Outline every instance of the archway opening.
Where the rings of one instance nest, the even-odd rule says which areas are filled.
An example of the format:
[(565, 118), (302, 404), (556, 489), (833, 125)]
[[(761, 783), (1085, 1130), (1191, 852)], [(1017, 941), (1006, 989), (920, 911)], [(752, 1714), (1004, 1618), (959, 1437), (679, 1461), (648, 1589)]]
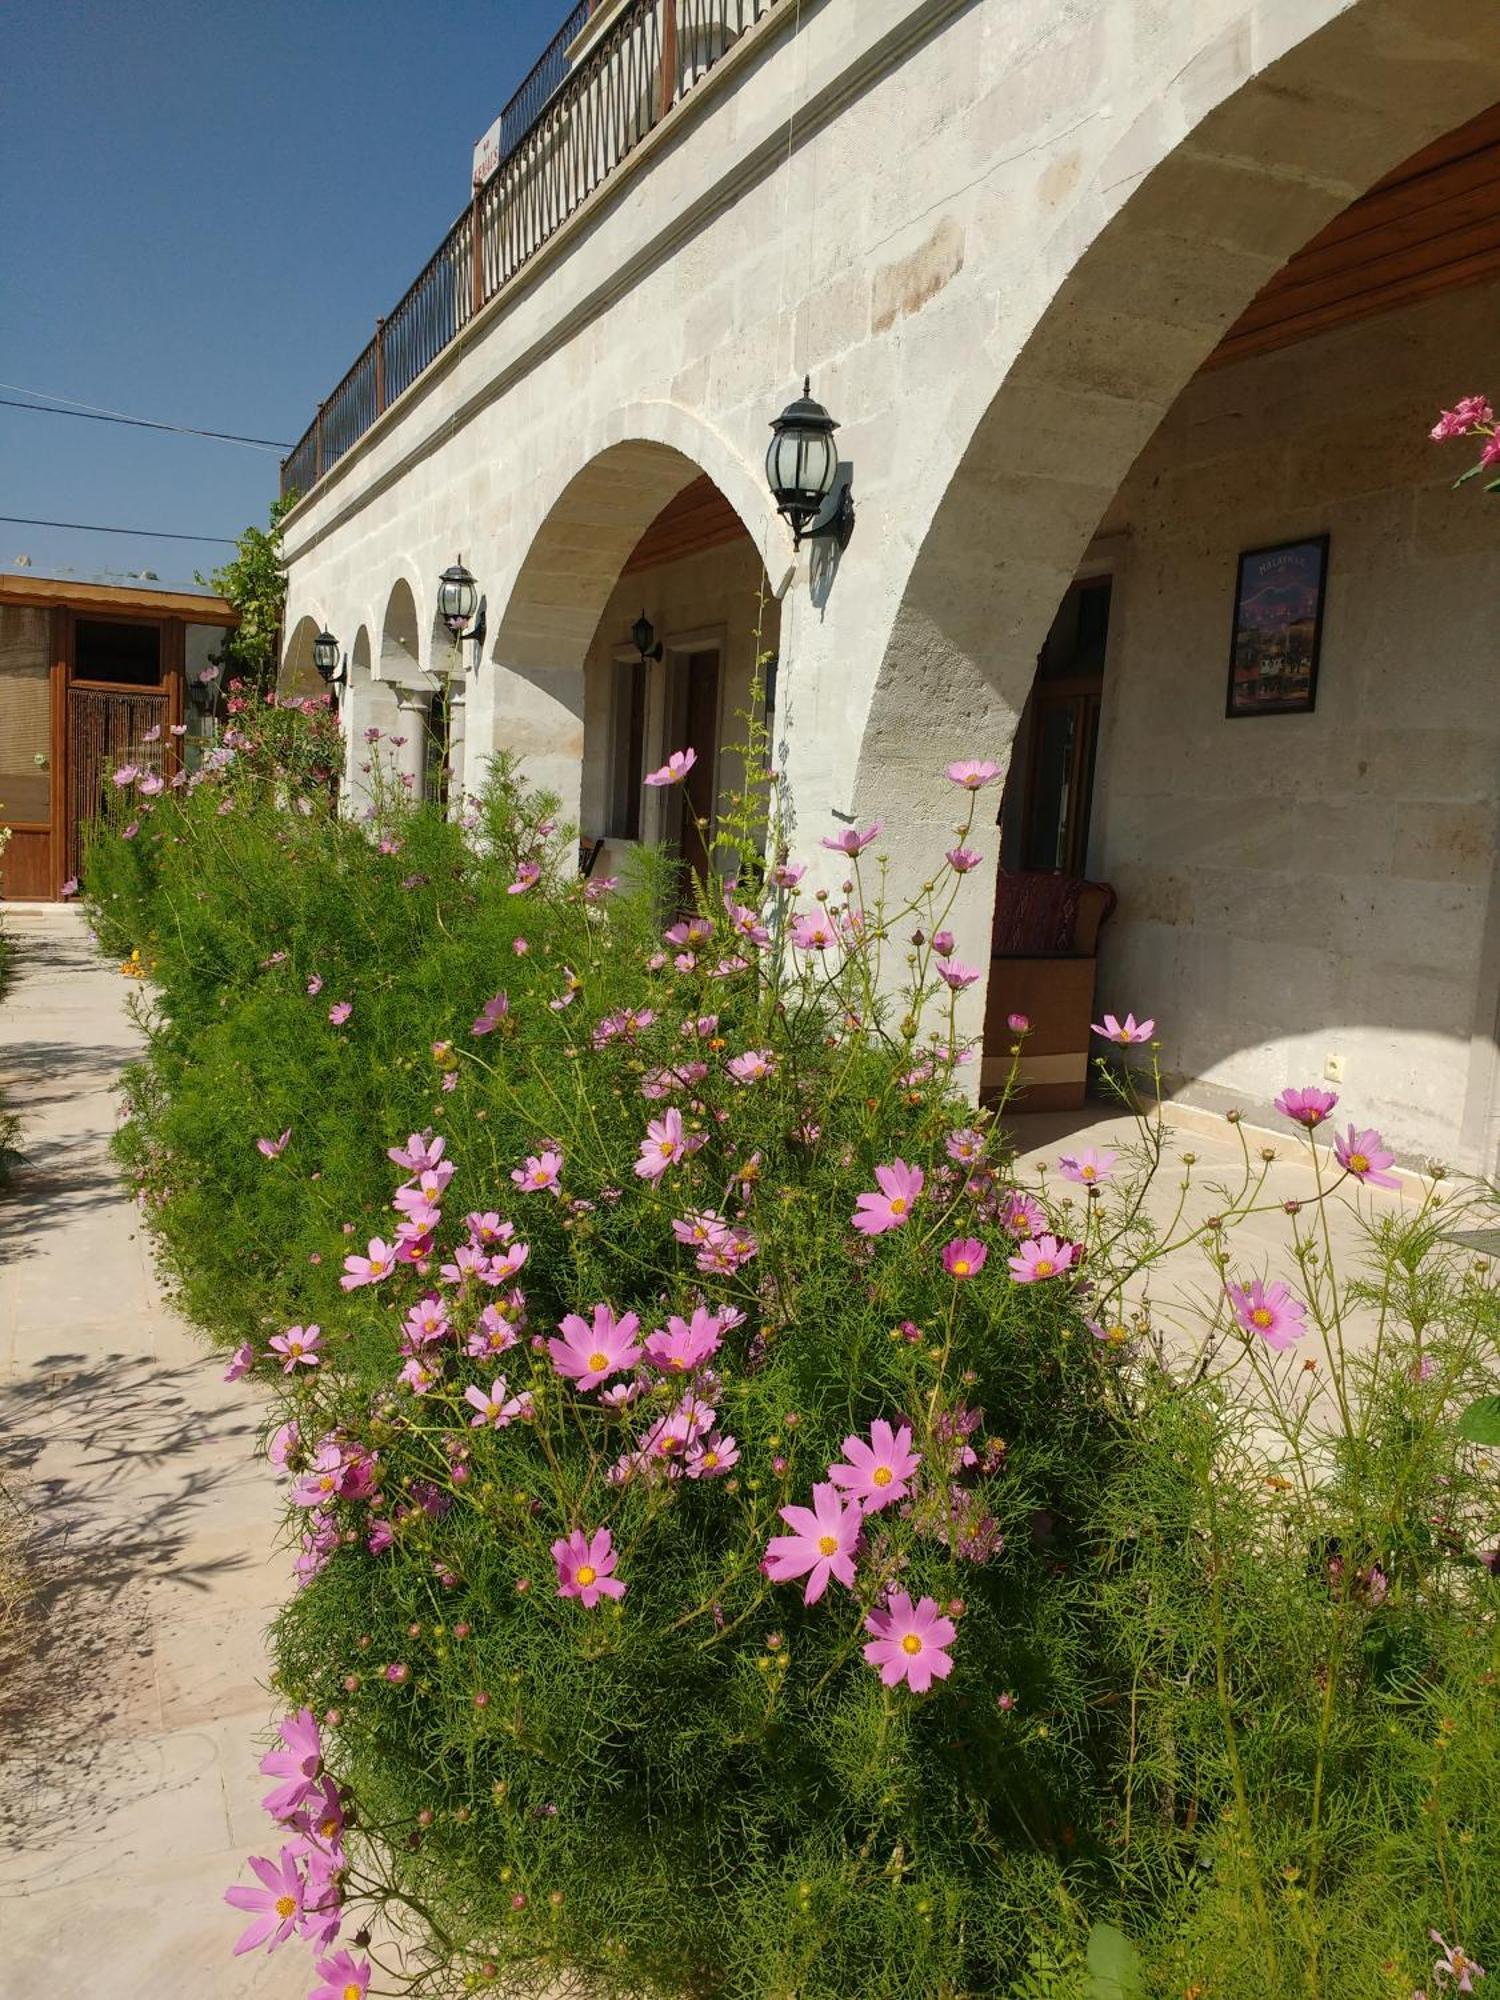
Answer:
[[(748, 784), (743, 752), (753, 688), (758, 721), (765, 726), (768, 671), (778, 646), (779, 610), (744, 518), (712, 478), (686, 454), (662, 444), (635, 439), (606, 449), (568, 483), (530, 546), (491, 647), (497, 681), (495, 737), (518, 754), (531, 779), (557, 791), (579, 824), (583, 867), (618, 874), (643, 844), (666, 844), (704, 885), (729, 866), (725, 816)], [(692, 765), (683, 783), (650, 787), (645, 781), (673, 752), (691, 750)], [(652, 627), (644, 652), (633, 633), (642, 618)]]
[[(1459, 6), (1473, 39), (1436, 88), (1430, 37), (1405, 71), (1389, 8), (1356, 7), (1218, 110), (1145, 183), (1074, 270), (977, 428), (916, 565), (901, 620), (928, 684), (920, 712), (874, 717), (860, 774), (867, 788), (902, 754), (936, 764), (972, 745), (978, 719), (996, 749), (1014, 737), (1003, 813), (986, 1044), (992, 1076), (1009, 1061), (1011, 1013), (1041, 1014), (1026, 1050), (1037, 1089), (1083, 1089), (1091, 1021), (1107, 1010), (1155, 1017), (1163, 1071), (1182, 1098), (1212, 1108), (1269, 1102), (1286, 1085), (1326, 1080), (1410, 1159), (1440, 1157), (1493, 1170), (1500, 1138), (1496, 995), (1500, 987), (1500, 745), (1479, 579), (1500, 576), (1500, 537), (1449, 483), (1459, 469), (1425, 437), (1437, 409), (1485, 383), (1500, 287), (1500, 231), (1488, 193), (1500, 180), (1500, 108), (1473, 100), (1500, 92), (1500, 29)], [(1253, 111), (1267, 88), (1316, 105), (1368, 70), (1379, 40), (1383, 115), (1348, 137), (1312, 116), (1296, 141)], [(1090, 879), (1119, 901), (1099, 937), (1097, 991), (1068, 961), (1089, 955), (1063, 934)], [(1064, 641), (1088, 606), (1108, 606), (1090, 679)], [(1178, 327), (1172, 260), (1201, 228), (1204, 254)], [(1150, 296), (1169, 308), (1149, 347), (1132, 338)], [(1242, 192), (1233, 246), (1223, 247), (1226, 173)], [(1351, 202), (1333, 195), (1376, 163), (1386, 171)], [(1044, 983), (1021, 1005), (1025, 958)], [(1024, 878), (1068, 878), (1050, 900)], [(1086, 452), (1061, 449), (1084, 426)]]
[(318, 620), (308, 614), (298, 620), (285, 647), (276, 685), (278, 696), (299, 700), (321, 696), (326, 693), (314, 662), (313, 645), (321, 626)]

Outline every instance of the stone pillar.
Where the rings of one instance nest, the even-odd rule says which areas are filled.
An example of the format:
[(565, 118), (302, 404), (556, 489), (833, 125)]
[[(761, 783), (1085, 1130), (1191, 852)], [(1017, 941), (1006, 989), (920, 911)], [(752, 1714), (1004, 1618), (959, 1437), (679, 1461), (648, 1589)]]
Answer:
[(403, 688), (397, 693), (398, 723), (394, 734), (405, 739), (397, 749), (397, 773), (404, 792), (415, 802), (424, 796), (424, 779), (430, 695), (422, 690)]
[(448, 762), (450, 774), (448, 792), (450, 817), (458, 817), (462, 812), (465, 787), (466, 765), (465, 755), (467, 678), (461, 670), (453, 675), (448, 684)]

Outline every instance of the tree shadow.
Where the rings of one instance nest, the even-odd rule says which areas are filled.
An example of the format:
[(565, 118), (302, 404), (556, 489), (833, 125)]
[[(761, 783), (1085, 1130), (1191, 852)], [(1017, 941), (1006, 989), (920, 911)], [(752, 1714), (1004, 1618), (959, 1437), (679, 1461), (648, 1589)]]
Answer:
[(246, 1549), (207, 1558), (195, 1552), (203, 1511), (236, 1479), (254, 1475), (255, 1410), (241, 1399), (205, 1397), (202, 1363), (173, 1365), (123, 1353), (58, 1352), (0, 1385), (0, 1486), (24, 1516), (25, 1603), (0, 1634), (0, 1839), (54, 1846), (62, 1836), (97, 1830), (111, 1809), (122, 1763), (138, 1753), (134, 1739), (160, 1726), (143, 1714), (139, 1732), (128, 1725), (132, 1703), (155, 1704), (153, 1617), (166, 1599), (175, 1612), (258, 1560)]

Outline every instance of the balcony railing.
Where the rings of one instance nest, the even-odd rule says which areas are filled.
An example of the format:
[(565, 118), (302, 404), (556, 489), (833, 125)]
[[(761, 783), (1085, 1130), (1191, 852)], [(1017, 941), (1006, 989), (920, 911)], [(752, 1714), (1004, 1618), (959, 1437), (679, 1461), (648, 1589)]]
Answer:
[(439, 248), (326, 401), (281, 467), (281, 492), (305, 493), (371, 428), (383, 411), (435, 361), (473, 318), (573, 214), (666, 114), (778, 0), (631, 0), (570, 72), (564, 51), (587, 23), (591, 8), (585, 0), (570, 15), (501, 115), (501, 165), (450, 229)]

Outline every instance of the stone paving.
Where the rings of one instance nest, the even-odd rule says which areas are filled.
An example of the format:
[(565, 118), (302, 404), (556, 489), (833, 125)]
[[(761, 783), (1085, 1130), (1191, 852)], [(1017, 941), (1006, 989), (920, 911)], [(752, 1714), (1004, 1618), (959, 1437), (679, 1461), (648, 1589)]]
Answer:
[(238, 1916), (220, 1900), (248, 1851), (265, 1851), (270, 1828), (259, 1805), (258, 1751), (273, 1707), (265, 1688), (264, 1627), (285, 1590), (288, 1564), (274, 1546), (278, 1496), (252, 1449), (259, 1411), (162, 1299), (136, 1209), (120, 1191), (106, 1145), (116, 1117), (111, 1087), (140, 1040), (127, 1011), (129, 983), (96, 957), (79, 912), (68, 907), (9, 905), (2, 920), (17, 946), (17, 978), (0, 1000), (0, 1076), (22, 1122), (22, 1165), (0, 1205), (0, 1482), (29, 1512), (36, 1591), (25, 1626), (0, 1647), (0, 1985), (5, 2000), (140, 2000), (304, 1996), (313, 1980), (308, 1950), (294, 1941), (274, 1957), (230, 1958)]

